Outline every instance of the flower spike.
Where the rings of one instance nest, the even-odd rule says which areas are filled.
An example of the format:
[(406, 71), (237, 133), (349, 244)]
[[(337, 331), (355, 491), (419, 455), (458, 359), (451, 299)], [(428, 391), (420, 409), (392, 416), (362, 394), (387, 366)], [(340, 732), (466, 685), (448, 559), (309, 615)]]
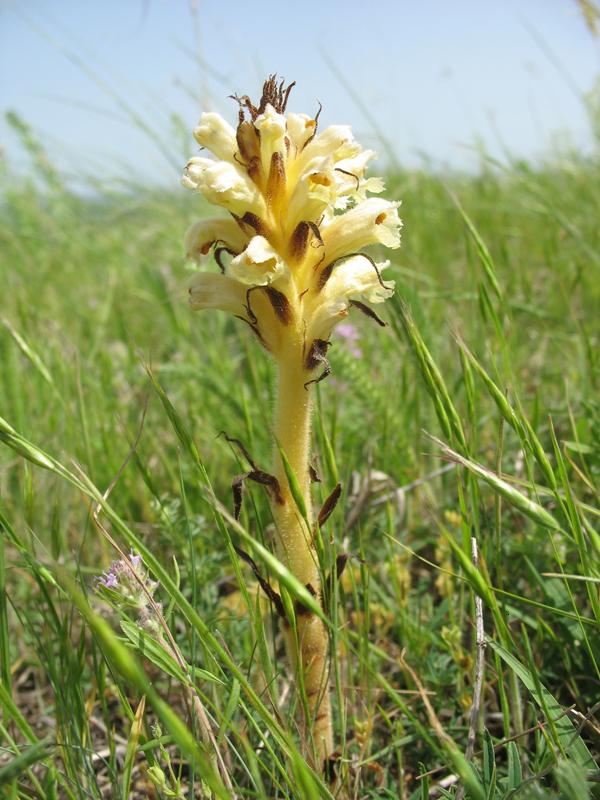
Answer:
[[(318, 516), (313, 514), (309, 483), (316, 478), (310, 463), (310, 431), (312, 386), (331, 373), (327, 355), (335, 327), (355, 308), (380, 325), (385, 324), (371, 307), (391, 297), (395, 285), (381, 276), (389, 261), (379, 261), (364, 251), (372, 245), (394, 249), (400, 247), (399, 203), (374, 196), (385, 190), (382, 178), (364, 176), (375, 152), (361, 148), (348, 125), (318, 126), (322, 105), (315, 116), (287, 112), (292, 87), (273, 74), (265, 82), (257, 104), (246, 95), (231, 95), (239, 107), (236, 129), (214, 112), (202, 114), (193, 136), (215, 158), (192, 157), (183, 172), (182, 183), (228, 213), (220, 217), (202, 219), (189, 229), (184, 241), (187, 255), (203, 266), (212, 255), (220, 271), (199, 271), (190, 286), (190, 306), (197, 310), (211, 308), (227, 311), (247, 323), (277, 364), (279, 383), (273, 430), (275, 441), (273, 474), (253, 468), (233, 480), (235, 514), (240, 512), (243, 484), (247, 479), (263, 484), (270, 495), (278, 557), (320, 604), (323, 599), (323, 575), (315, 549), (315, 530), (329, 518), (342, 494), (340, 485), (333, 490)], [(304, 728), (308, 757), (325, 770), (334, 751), (329, 690), (328, 634), (322, 620), (309, 608), (296, 605), (294, 626), (285, 621), (284, 631), (291, 664), (301, 676), (306, 698)]]
[[(242, 286), (269, 286), (270, 297), (285, 297), (285, 320), (294, 319), (297, 330), (315, 331), (315, 337), (328, 339), (337, 323), (344, 319), (353, 306), (362, 310), (366, 303), (381, 302), (393, 293), (393, 282), (383, 284), (380, 274), (381, 266), (363, 252), (366, 247), (377, 244), (394, 249), (400, 246), (399, 203), (368, 196), (384, 190), (381, 178), (364, 178), (365, 169), (376, 153), (360, 148), (348, 126), (333, 125), (318, 133), (318, 113), (313, 119), (305, 114), (286, 113), (292, 87), (272, 74), (265, 82), (259, 102), (255, 105), (247, 95), (233, 97), (239, 105), (239, 121), (236, 130), (215, 112), (204, 113), (194, 131), (195, 139), (216, 158), (193, 157), (187, 164), (182, 181), (184, 186), (202, 194), (212, 203), (229, 211), (233, 218), (202, 219), (190, 228), (184, 242), (188, 256), (202, 263), (212, 253), (222, 273)], [(266, 328), (281, 325), (284, 318), (266, 305), (265, 317), (245, 318), (253, 325), (276, 358), (287, 345), (281, 337)], [(190, 299), (195, 308), (225, 307), (215, 291), (201, 299), (197, 281)], [(355, 258), (359, 253), (373, 265), (371, 273)], [(320, 296), (318, 301), (302, 303), (303, 294)], [(323, 291), (334, 274), (338, 275), (327, 291)]]

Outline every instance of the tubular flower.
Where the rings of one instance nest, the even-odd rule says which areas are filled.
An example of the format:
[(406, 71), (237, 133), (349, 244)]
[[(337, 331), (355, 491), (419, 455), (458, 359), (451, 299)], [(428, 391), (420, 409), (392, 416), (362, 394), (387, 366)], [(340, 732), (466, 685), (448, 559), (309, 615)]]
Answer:
[(216, 158), (194, 157), (187, 165), (181, 182), (187, 187), (204, 195), (210, 202), (229, 211), (231, 218), (203, 219), (190, 228), (185, 238), (186, 255), (202, 263), (213, 253), (223, 277), (218, 281), (198, 276), (190, 290), (190, 303), (194, 309), (213, 307), (230, 311), (250, 324), (264, 346), (278, 359), (290, 338), (304, 337), (305, 364), (314, 344), (310, 337), (328, 339), (336, 324), (346, 317), (353, 303), (381, 303), (393, 294), (394, 283), (382, 279), (381, 272), (388, 262), (378, 263), (361, 252), (374, 243), (390, 248), (399, 248), (401, 222), (398, 215), (398, 203), (367, 196), (384, 190), (381, 178), (363, 176), (374, 151), (361, 149), (348, 126), (333, 125), (319, 133), (317, 117), (285, 112), (290, 93), (272, 77), (265, 83), (260, 103), (255, 107), (246, 96), (237, 99), (240, 114), (236, 130), (214, 112), (203, 114), (193, 136)]
[[(360, 148), (348, 126), (333, 125), (319, 133), (317, 117), (285, 112), (291, 88), (269, 77), (257, 107), (245, 96), (238, 98), (239, 120), (235, 130), (216, 113), (203, 114), (193, 136), (216, 158), (194, 157), (184, 169), (183, 184), (229, 212), (229, 216), (200, 220), (189, 229), (184, 240), (187, 256), (202, 264), (213, 254), (220, 272), (198, 271), (190, 288), (190, 306), (196, 310), (213, 308), (229, 312), (246, 322), (277, 363), (278, 389), (273, 425), (275, 441), (273, 475), (255, 467), (241, 478), (255, 480), (269, 488), (278, 557), (318, 602), (323, 600), (322, 583), (327, 565), (321, 565), (315, 548), (317, 528), (324, 524), (341, 493), (338, 484), (317, 516), (312, 512), (310, 484), (311, 386), (329, 373), (327, 354), (332, 332), (354, 306), (380, 324), (384, 324), (370, 307), (391, 297), (395, 284), (384, 280), (383, 273), (390, 261), (377, 261), (364, 250), (369, 246), (400, 247), (399, 203), (368, 195), (384, 191), (382, 179), (364, 176), (374, 152)], [(329, 685), (329, 638), (322, 618), (306, 607), (295, 609), (295, 625), (291, 627), (281, 600), (271, 590), (269, 597), (282, 618), (290, 662), (300, 675), (306, 702), (298, 703), (304, 714), (304, 741), (309, 744), (308, 758), (317, 757), (322, 767), (334, 752)], [(232, 486), (239, 514), (241, 488), (239, 475)], [(290, 471), (295, 476), (294, 493), (290, 487)]]

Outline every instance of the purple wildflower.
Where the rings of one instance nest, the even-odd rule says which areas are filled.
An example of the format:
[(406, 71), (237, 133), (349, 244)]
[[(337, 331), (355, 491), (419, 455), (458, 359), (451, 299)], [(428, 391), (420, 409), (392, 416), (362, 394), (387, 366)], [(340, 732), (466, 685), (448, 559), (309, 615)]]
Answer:
[(99, 583), (100, 583), (107, 588), (118, 588), (118, 583), (117, 576), (112, 572), (108, 572), (105, 577), (99, 578)]
[(112, 594), (104, 597), (114, 606), (120, 610), (133, 609), (137, 611), (139, 624), (149, 629), (156, 625), (156, 609), (161, 606), (153, 600), (153, 595), (158, 586), (158, 582), (152, 580), (144, 565), (142, 556), (131, 551), (120, 559), (113, 561), (103, 575), (96, 579), (96, 587), (112, 590)]
[(352, 323), (348, 322), (349, 323), (342, 323), (337, 326), (337, 334), (343, 338), (351, 342), (355, 342), (359, 338), (359, 334), (356, 328)]
[(347, 348), (351, 355), (359, 359), (362, 355), (362, 349), (356, 344), (360, 337), (359, 332), (352, 323), (342, 323), (337, 326), (337, 334), (341, 336), (346, 342)]

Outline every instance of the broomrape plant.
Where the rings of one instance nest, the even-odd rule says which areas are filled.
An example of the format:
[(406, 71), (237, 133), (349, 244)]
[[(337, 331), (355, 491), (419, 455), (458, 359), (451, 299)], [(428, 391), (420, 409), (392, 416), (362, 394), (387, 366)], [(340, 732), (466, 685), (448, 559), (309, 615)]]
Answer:
[[(354, 307), (384, 325), (368, 304), (382, 303), (393, 294), (393, 282), (384, 282), (381, 274), (390, 262), (376, 262), (363, 248), (379, 244), (392, 249), (400, 247), (399, 203), (367, 195), (383, 192), (383, 180), (365, 176), (366, 167), (376, 153), (361, 148), (346, 125), (332, 125), (319, 134), (317, 116), (285, 112), (293, 82), (287, 88), (272, 75), (265, 83), (257, 106), (247, 96), (233, 97), (239, 105), (238, 126), (234, 129), (217, 113), (204, 113), (194, 133), (195, 140), (216, 158), (190, 158), (181, 182), (230, 215), (200, 220), (189, 229), (185, 238), (186, 255), (203, 265), (213, 257), (220, 272), (197, 272), (189, 291), (190, 306), (196, 310), (211, 308), (229, 312), (248, 324), (263, 347), (272, 355), (278, 369), (278, 393), (272, 429), (276, 443), (272, 476), (255, 468), (247, 476), (267, 486), (271, 499), (278, 557), (320, 603), (322, 584), (315, 544), (316, 525), (311, 505), (309, 461), (312, 387), (329, 374), (327, 353), (334, 328)], [(328, 635), (323, 621), (304, 606), (296, 608), (295, 630), (284, 623), (289, 654), (305, 692), (307, 710), (306, 731), (310, 731), (318, 759), (322, 765), (333, 749), (328, 670)], [(238, 514), (241, 485), (234, 486)]]

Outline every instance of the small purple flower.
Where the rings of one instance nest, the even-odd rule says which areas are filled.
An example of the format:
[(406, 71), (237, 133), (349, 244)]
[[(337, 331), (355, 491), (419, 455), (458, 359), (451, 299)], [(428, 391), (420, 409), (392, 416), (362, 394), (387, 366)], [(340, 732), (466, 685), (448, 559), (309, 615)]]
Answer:
[(339, 335), (345, 340), (348, 351), (354, 357), (359, 359), (362, 355), (362, 349), (356, 344), (360, 337), (359, 332), (352, 323), (343, 323), (338, 325), (336, 330), (338, 335)]
[(359, 339), (359, 334), (355, 326), (351, 323), (342, 323), (337, 326), (336, 331), (338, 335), (350, 342), (355, 342)]
[(132, 609), (137, 612), (140, 624), (149, 629), (156, 624), (157, 609), (161, 605), (153, 600), (154, 593), (158, 586), (158, 582), (151, 580), (149, 573), (145, 568), (142, 556), (132, 550), (120, 559), (113, 561), (105, 572), (96, 579), (96, 591), (111, 590), (103, 595), (103, 599), (108, 601), (115, 610), (131, 612)]
[(114, 573), (110, 572), (106, 574), (106, 577), (99, 578), (99, 583), (101, 583), (104, 587), (109, 588), (118, 588), (118, 582), (117, 577)]

